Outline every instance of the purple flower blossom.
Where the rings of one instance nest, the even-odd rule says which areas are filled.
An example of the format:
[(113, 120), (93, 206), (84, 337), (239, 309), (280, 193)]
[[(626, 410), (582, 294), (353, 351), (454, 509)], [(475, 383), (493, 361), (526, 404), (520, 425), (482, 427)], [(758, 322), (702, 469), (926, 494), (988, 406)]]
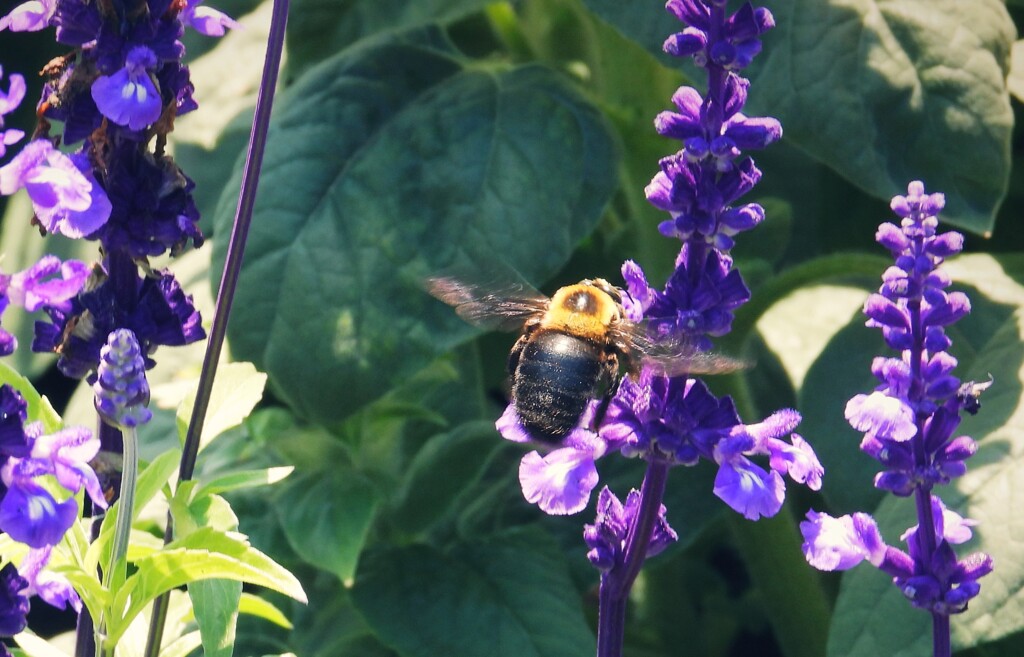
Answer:
[(835, 518), (812, 510), (807, 513), (807, 519), (799, 525), (804, 538), (802, 549), (809, 563), (817, 569), (828, 571), (849, 569), (866, 559), (877, 566), (881, 564), (887, 547), (884, 543), (874, 519), (869, 514), (859, 513)]
[(62, 487), (74, 495), (84, 488), (94, 503), (102, 509), (107, 506), (96, 475), (87, 463), (97, 454), (99, 443), (87, 429), (69, 428), (44, 436), (42, 424), (38, 422), (22, 425), (25, 419), (25, 402), (11, 386), (3, 385), (0, 389), (0, 440), (3, 459), (0, 475), (5, 490), (0, 506), (0, 529), (16, 540), (37, 549), (58, 543), (78, 517), (78, 505), (73, 495), (59, 502), (37, 479), (52, 475)]
[(0, 571), (0, 636), (13, 636), (24, 630), (27, 625), (27, 616), (30, 607), (29, 596), (25, 591), (29, 585), (28, 581), (20, 575), (16, 567), (11, 563), (7, 563)]
[(6, 15), (0, 18), (0, 31), (7, 30), (14, 32), (37, 31), (41, 30), (48, 26), (51, 18), (53, 17), (56, 6), (58, 0), (31, 0), (16, 7)]
[(184, 24), (191, 27), (205, 36), (221, 37), (225, 34), (227, 29), (243, 29), (239, 23), (222, 12), (212, 8), (201, 5), (202, 0), (190, 0), (181, 15), (181, 19)]
[(70, 300), (80, 292), (89, 274), (89, 267), (84, 262), (69, 260), (62, 263), (56, 256), (45, 255), (27, 270), (11, 275), (7, 293), (12, 302), (23, 307), (28, 311), (33, 312), (45, 306), (64, 308), (70, 308)]
[(101, 113), (115, 123), (133, 130), (142, 130), (159, 118), (162, 111), (162, 102), (160, 93), (154, 84), (149, 71), (157, 65), (158, 61), (156, 55), (149, 47), (137, 46), (127, 53), (124, 66), (112, 75), (98, 77), (93, 84), (91, 90), (93, 100)]
[[(554, 515), (570, 515), (582, 511), (589, 502), (591, 492), (599, 482), (595, 462), (608, 451), (608, 444), (589, 428), (593, 422), (597, 404), (592, 402), (580, 420), (580, 424), (564, 438), (559, 446), (542, 456), (538, 451), (531, 451), (522, 458), (519, 470), (519, 477), (524, 496), (528, 502), (536, 504), (546, 513)], [(514, 405), (510, 404), (496, 423), (496, 427), (505, 439), (515, 442), (526, 443), (533, 442), (533, 438), (519, 420)]]
[(47, 231), (77, 238), (93, 233), (107, 221), (111, 211), (110, 203), (102, 189), (95, 181), (84, 158), (68, 156), (55, 149), (48, 140), (38, 139), (28, 144), (6, 165), (0, 169), (0, 194), (11, 195), (23, 187), (27, 191), (38, 219)]
[(49, 545), (31, 550), (20, 565), (20, 571), (29, 584), (28, 593), (39, 596), (43, 601), (56, 608), (64, 610), (69, 605), (77, 612), (81, 612), (82, 606), (81, 600), (67, 578), (60, 574), (46, 568), (52, 552), (52, 547)]
[[(11, 74), (9, 78), (9, 88), (7, 92), (0, 91), (0, 157), (5, 156), (7, 147), (20, 141), (24, 135), (23, 130), (13, 129), (4, 130), (4, 124), (3, 117), (12, 112), (19, 106), (25, 95), (26, 87), (24, 77), (18, 74)], [(2, 67), (0, 67), (0, 77), (2, 77)]]

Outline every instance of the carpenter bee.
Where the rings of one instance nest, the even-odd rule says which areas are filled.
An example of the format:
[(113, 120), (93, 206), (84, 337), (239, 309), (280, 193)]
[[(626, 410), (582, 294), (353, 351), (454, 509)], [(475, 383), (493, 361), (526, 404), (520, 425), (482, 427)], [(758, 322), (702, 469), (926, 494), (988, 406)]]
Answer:
[(508, 371), (511, 377), (511, 399), (522, 426), (538, 441), (557, 444), (577, 425), (592, 399), (610, 399), (618, 385), (620, 365), (633, 376), (645, 365), (664, 375), (725, 373), (739, 369), (745, 365), (724, 356), (698, 350), (691, 339), (680, 335), (654, 336), (646, 323), (629, 321), (621, 302), (626, 292), (601, 279), (589, 279), (558, 289), (550, 299), (523, 282), (499, 285), (474, 284), (452, 277), (442, 276), (426, 280), (427, 290), (434, 296), (454, 307), (460, 317), (481, 328), (522, 332), (508, 358)]

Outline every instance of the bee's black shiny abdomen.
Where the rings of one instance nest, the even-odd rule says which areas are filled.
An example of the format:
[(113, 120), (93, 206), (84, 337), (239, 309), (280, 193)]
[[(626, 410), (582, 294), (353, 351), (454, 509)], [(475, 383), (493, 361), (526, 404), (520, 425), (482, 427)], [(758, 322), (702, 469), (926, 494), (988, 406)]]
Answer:
[(514, 372), (512, 384), (512, 398), (521, 423), (535, 439), (547, 442), (558, 442), (577, 425), (589, 401), (594, 398), (604, 369), (604, 348), (591, 341), (554, 330), (541, 329), (531, 336), (524, 345)]

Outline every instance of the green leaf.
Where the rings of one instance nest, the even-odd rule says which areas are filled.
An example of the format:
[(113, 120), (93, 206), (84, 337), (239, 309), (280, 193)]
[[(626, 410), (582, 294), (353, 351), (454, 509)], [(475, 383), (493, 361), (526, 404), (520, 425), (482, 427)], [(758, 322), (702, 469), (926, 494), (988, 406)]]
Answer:
[(1024, 40), (1016, 40), (1012, 46), (1010, 73), (1007, 77), (1007, 87), (1011, 94), (1019, 101), (1024, 100)]
[(351, 469), (333, 468), (322, 472), (293, 477), (273, 504), (289, 543), (302, 558), (321, 569), (334, 573), (342, 582), (349, 583), (353, 576), (379, 502), (378, 496), (372, 484)]
[(0, 361), (0, 384), (8, 384), (17, 390), (24, 399), (27, 405), (27, 414), (29, 421), (42, 421), (46, 433), (52, 433), (60, 429), (62, 425), (61, 418), (55, 411), (46, 397), (39, 394), (29, 380), (20, 374), (4, 361)]
[(54, 646), (48, 641), (26, 631), (24, 631), (14, 636), (14, 640), (28, 657), (70, 657), (68, 655)]
[[(437, 29), (365, 43), (310, 70), (283, 96), (270, 133), (255, 213), (229, 331), (233, 352), (268, 372), (274, 392), (302, 417), (335, 424), (412, 375), (472, 332), (445, 306), (424, 293), (421, 281), (429, 274), (454, 266), (486, 273), (495, 265), (509, 266), (535, 282), (548, 277), (565, 262), (575, 245), (594, 228), (614, 184), (614, 146), (600, 115), (561, 77), (541, 67), (489, 68), (463, 60)], [(226, 232), (232, 218), (238, 175), (225, 191), (217, 216), (217, 231)], [(215, 270), (224, 259), (224, 241), (215, 243)]]
[(239, 610), (239, 603), (242, 590), (242, 581), (211, 579), (189, 583), (187, 591), (192, 602), (196, 620), (199, 627), (203, 645), (204, 657), (231, 657), (234, 648), (236, 624)]
[[(210, 397), (200, 440), (201, 449), (220, 434), (242, 423), (260, 401), (262, 397), (267, 378), (266, 374), (257, 371), (251, 363), (244, 362), (222, 363), (218, 368)], [(177, 413), (177, 423), (179, 438), (183, 441), (193, 411), (196, 391), (192, 390), (182, 401)]]
[(239, 608), (239, 612), (266, 620), (285, 629), (292, 629), (292, 624), (284, 614), (268, 600), (250, 593), (243, 592), (240, 599)]
[(255, 487), (268, 486), (282, 480), (291, 474), (294, 469), (291, 465), (260, 470), (233, 472), (217, 476), (207, 481), (202, 481), (200, 486), (193, 494), (193, 499), (198, 499), (208, 495)]
[(178, 467), (181, 455), (180, 450), (171, 450), (161, 454), (142, 469), (137, 480), (136, 493), (135, 516), (154, 498), (167, 483)]
[(136, 571), (114, 595), (113, 605), (114, 615), (108, 623), (108, 641), (115, 644), (134, 617), (161, 593), (197, 581), (220, 578), (263, 586), (305, 603), (306, 597), (298, 580), (269, 557), (254, 548), (236, 534), (229, 534), (210, 528), (201, 528), (182, 539), (172, 542), (165, 550), (146, 556), (136, 562)]
[[(764, 50), (746, 74), (752, 79), (749, 114), (769, 114), (782, 120), (786, 138), (871, 194), (884, 199), (905, 191), (909, 180), (924, 179), (930, 189), (945, 191), (947, 203), (944, 219), (981, 235), (991, 233), (997, 208), (1007, 191), (1010, 167), (1010, 141), (1013, 118), (1005, 81), (1016, 30), (1001, 0), (852, 0), (845, 2), (821, 2), (817, 0), (788, 0), (771, 4), (777, 27), (764, 37)], [(660, 56), (662, 42), (683, 25), (653, 7), (648, 12), (618, 0), (585, 0), (587, 5), (626, 34)]]
[[(582, 616), (579, 601), (560, 552), (547, 535), (537, 529), (507, 533), (488, 540), (460, 544), (445, 554), (423, 544), (372, 552), (364, 559), (352, 593), (354, 602), (378, 637), (404, 657), (433, 657), (437, 655), (458, 655), (462, 657), (569, 657), (594, 655), (594, 638)], [(467, 628), (486, 628), (486, 631), (467, 631)]]
[(292, 6), (287, 27), (288, 69), (291, 74), (298, 74), (317, 62), (329, 57), (360, 39), (381, 32), (394, 32), (438, 22), (449, 22), (484, 7), (489, 0), (419, 0), (415, 2), (400, 0), (296, 0)]
[[(1024, 256), (1017, 254), (1011, 257), (963, 256), (944, 264), (956, 283), (968, 281), (985, 293), (971, 291), (973, 314), (956, 325), (961, 333), (953, 337), (955, 355), (960, 344), (966, 343), (969, 355), (956, 371), (962, 379), (986, 380), (991, 373), (996, 383), (982, 398), (983, 408), (976, 416), (966, 416), (955, 435), (969, 435), (979, 441), (979, 452), (968, 462), (969, 472), (952, 486), (936, 491), (950, 508), (979, 522), (972, 541), (956, 548), (959, 556), (980, 550), (993, 556), (996, 570), (981, 580), (982, 590), (964, 614), (952, 618), (955, 648), (982, 647), (1024, 630), (1024, 564), (1019, 560), (1019, 537), (1024, 530), (1024, 520), (1015, 507), (1015, 491), (1024, 474), (1024, 409), (1019, 402), (1024, 379)], [(865, 565), (845, 575), (833, 618), (829, 654), (856, 657), (882, 654), (900, 657), (929, 654), (931, 641), (930, 618), (923, 612), (911, 608), (888, 577)], [(875, 513), (887, 543), (896, 544), (901, 533), (916, 522), (913, 500), (888, 497)]]
[(434, 436), (417, 453), (408, 467), (406, 477), (395, 503), (394, 520), (404, 531), (416, 533), (424, 530), (450, 509), (457, 498), (479, 480), (491, 454), (503, 446), (492, 421), (483, 421), (463, 425), (452, 431)]

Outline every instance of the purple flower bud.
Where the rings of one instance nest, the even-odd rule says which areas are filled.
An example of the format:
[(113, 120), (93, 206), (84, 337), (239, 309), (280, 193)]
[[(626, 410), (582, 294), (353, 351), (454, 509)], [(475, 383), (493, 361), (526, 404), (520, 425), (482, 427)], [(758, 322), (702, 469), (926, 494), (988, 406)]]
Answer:
[(134, 427), (148, 422), (153, 415), (147, 407), (149, 400), (149, 388), (145, 373), (145, 363), (134, 335), (129, 329), (119, 329), (110, 333), (106, 345), (102, 348), (96, 381), (93, 385), (96, 408), (102, 418), (112, 425), (119, 427)]
[[(604, 487), (598, 497), (596, 518), (594, 525), (584, 525), (584, 538), (587, 544), (591, 548), (587, 555), (592, 564), (600, 570), (607, 571), (616, 566), (621, 565), (626, 547), (626, 542), (630, 528), (635, 523), (640, 504), (640, 493), (636, 490), (631, 490), (624, 505), (618, 499), (608, 488)], [(666, 508), (661, 504), (646, 551), (645, 558), (654, 557), (678, 539), (676, 532), (670, 527), (665, 517)]]
[(687, 27), (681, 32), (673, 34), (667, 38), (662, 47), (665, 52), (673, 56), (682, 57), (694, 55), (704, 49), (707, 44), (707, 33), (693, 27)]
[(707, 6), (698, 0), (668, 0), (665, 8), (679, 20), (692, 26), (706, 31), (710, 25), (710, 12)]

